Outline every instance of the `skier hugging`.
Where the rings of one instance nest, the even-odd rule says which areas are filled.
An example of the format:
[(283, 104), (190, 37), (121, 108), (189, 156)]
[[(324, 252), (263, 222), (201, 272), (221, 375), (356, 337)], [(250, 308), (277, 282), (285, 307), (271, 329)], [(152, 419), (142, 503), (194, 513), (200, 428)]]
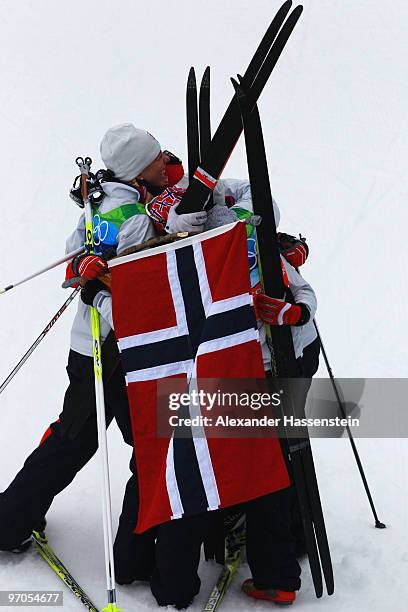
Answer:
[[(276, 369), (267, 340), (265, 326), (287, 326), (291, 330), (298, 376), (310, 380), (318, 366), (319, 345), (313, 321), (316, 310), (316, 298), (312, 289), (296, 269), (308, 258), (307, 243), (286, 234), (278, 234), (282, 267), (287, 288), (287, 301), (265, 295), (259, 281), (255, 226), (261, 220), (254, 215), (250, 183), (245, 180), (220, 180), (216, 189), (212, 209), (182, 214), (177, 211), (188, 183), (180, 159), (162, 148), (151, 134), (129, 123), (113, 127), (103, 137), (100, 150), (106, 169), (88, 177), (89, 197), (92, 204), (95, 245), (94, 254), (78, 254), (68, 265), (64, 286), (81, 286), (80, 299), (72, 330), (67, 369), (69, 382), (60, 416), (46, 431), (39, 445), (26, 460), (23, 467), (0, 497), (0, 550), (21, 553), (27, 549), (33, 531), (44, 532), (45, 518), (55, 496), (68, 486), (97, 450), (98, 444), (90, 306), (99, 311), (106, 418), (107, 426), (115, 418), (127, 445), (134, 446), (126, 383), (114, 335), (108, 260), (154, 237), (181, 232), (196, 234), (238, 221), (246, 223), (252, 292), (265, 372), (270, 378)], [(188, 514), (136, 534), (139, 505), (139, 492), (136, 456), (132, 451), (131, 474), (124, 495), (122, 511), (114, 544), (114, 562), (117, 583), (124, 585), (146, 580), (159, 606), (174, 605), (178, 610), (188, 607), (201, 588), (198, 569), (203, 543), (213, 553), (219, 546), (220, 523), (227, 530), (220, 536), (226, 543), (226, 578), (232, 571), (231, 559), (235, 559), (231, 542), (240, 553), (245, 538), (247, 560), (252, 577), (243, 582), (242, 589), (247, 596), (280, 604), (292, 604), (301, 585), (298, 557), (305, 553), (307, 543), (294, 490), (290, 462), (287, 462), (290, 480), (270, 493), (233, 507)], [(85, 243), (85, 218), (82, 214), (76, 228), (67, 240), (66, 252), (70, 253)], [(83, 207), (81, 192), (74, 186), (70, 195)], [(279, 211), (274, 201), (275, 222), (279, 224)], [(234, 529), (242, 536), (237, 549)], [(241, 531), (245, 518), (246, 532)]]

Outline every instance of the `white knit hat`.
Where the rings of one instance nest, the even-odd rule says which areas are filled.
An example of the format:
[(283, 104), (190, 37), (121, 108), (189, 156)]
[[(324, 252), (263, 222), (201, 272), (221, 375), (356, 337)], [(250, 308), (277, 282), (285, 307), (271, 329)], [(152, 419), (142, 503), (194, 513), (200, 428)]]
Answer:
[(144, 130), (136, 128), (132, 123), (125, 123), (110, 128), (103, 137), (100, 147), (100, 153), (106, 168), (112, 170), (117, 178), (128, 182), (137, 176), (154, 161), (161, 151), (161, 146), (157, 140), (148, 132)]

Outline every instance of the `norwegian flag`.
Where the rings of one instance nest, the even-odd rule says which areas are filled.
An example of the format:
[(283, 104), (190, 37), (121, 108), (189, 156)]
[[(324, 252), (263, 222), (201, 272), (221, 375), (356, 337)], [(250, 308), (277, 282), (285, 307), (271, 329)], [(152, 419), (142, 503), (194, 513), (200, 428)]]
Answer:
[[(202, 379), (237, 378), (264, 378), (262, 355), (250, 291), (245, 223), (237, 222), (178, 242), (120, 258), (111, 262), (113, 321), (127, 383), (138, 476), (140, 506), (136, 532), (142, 532), (155, 525), (185, 516), (229, 506), (287, 487), (290, 482), (277, 438), (220, 438), (206, 436), (205, 427), (192, 428), (190, 437), (182, 438), (173, 432), (166, 437), (158, 436), (157, 393), (158, 382), (166, 379), (178, 384)], [(185, 411), (192, 417), (200, 411), (200, 407), (190, 405)]]

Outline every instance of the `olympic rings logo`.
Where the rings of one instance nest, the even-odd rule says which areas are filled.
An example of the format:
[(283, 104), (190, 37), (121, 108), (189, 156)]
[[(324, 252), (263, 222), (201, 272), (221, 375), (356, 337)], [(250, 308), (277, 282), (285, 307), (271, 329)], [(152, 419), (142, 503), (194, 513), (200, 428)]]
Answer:
[(254, 270), (257, 266), (257, 250), (256, 239), (254, 238), (248, 238), (248, 253), (249, 267), (250, 271)]
[(97, 246), (101, 244), (106, 238), (108, 234), (109, 230), (109, 225), (107, 221), (101, 219), (99, 214), (94, 214), (94, 244)]

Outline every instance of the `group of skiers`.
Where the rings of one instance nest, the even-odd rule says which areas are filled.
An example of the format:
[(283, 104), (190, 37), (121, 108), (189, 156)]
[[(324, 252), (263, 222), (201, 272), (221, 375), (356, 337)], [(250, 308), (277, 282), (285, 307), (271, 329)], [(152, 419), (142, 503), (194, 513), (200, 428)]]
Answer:
[[(300, 376), (310, 380), (318, 368), (319, 343), (313, 321), (317, 306), (314, 291), (296, 270), (307, 259), (308, 249), (304, 240), (279, 233), (284, 274), (290, 297), (286, 302), (264, 295), (260, 287), (254, 235), (256, 228), (251, 225), (252, 207), (250, 186), (247, 180), (220, 180), (214, 196), (215, 205), (207, 212), (177, 214), (177, 207), (188, 183), (181, 161), (167, 150), (163, 152), (159, 143), (151, 134), (128, 123), (113, 127), (103, 137), (100, 150), (106, 170), (100, 172), (94, 216), (95, 254), (77, 255), (68, 265), (64, 286), (82, 286), (77, 313), (72, 327), (67, 369), (69, 382), (60, 416), (46, 431), (39, 445), (26, 460), (23, 467), (0, 497), (0, 551), (23, 552), (28, 547), (32, 530), (44, 530), (46, 515), (55, 496), (67, 487), (94, 454), (98, 448), (90, 306), (96, 307), (101, 317), (102, 356), (107, 426), (115, 418), (126, 444), (134, 447), (125, 380), (114, 335), (109, 284), (105, 280), (109, 270), (108, 259), (159, 235), (183, 231), (197, 233), (237, 220), (248, 220), (248, 253), (252, 290), (266, 373), (272, 370), (270, 349), (266, 340), (265, 325), (290, 325)], [(148, 581), (159, 606), (172, 605), (179, 609), (187, 607), (201, 588), (198, 570), (202, 546), (214, 528), (216, 511), (174, 520), (139, 534), (135, 533), (138, 509), (138, 488), (135, 456), (133, 452), (130, 464), (131, 476), (126, 487), (114, 548), (116, 580), (120, 584), (129, 584), (135, 581)], [(247, 559), (253, 577), (244, 582), (242, 589), (250, 597), (283, 604), (292, 604), (300, 587), (300, 566), (296, 556), (302, 548), (302, 530), (298, 523), (294, 490), (292, 486), (242, 505), (246, 515), (246, 537)], [(81, 214), (77, 227), (67, 240), (66, 253), (72, 252), (85, 243), (85, 219)], [(73, 189), (72, 196), (82, 205), (81, 195)], [(279, 222), (279, 210), (274, 202), (276, 226)]]

